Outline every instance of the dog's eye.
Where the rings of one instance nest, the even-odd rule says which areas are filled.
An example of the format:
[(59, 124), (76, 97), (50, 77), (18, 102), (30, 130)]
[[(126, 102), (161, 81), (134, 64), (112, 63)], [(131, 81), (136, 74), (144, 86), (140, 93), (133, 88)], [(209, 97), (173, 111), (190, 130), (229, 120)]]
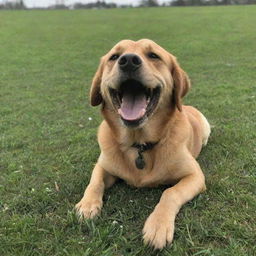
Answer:
[(160, 59), (160, 57), (156, 54), (152, 52), (150, 52), (149, 54), (148, 52), (148, 57), (152, 59)]
[(120, 56), (119, 54), (114, 54), (108, 59), (111, 61), (117, 60)]

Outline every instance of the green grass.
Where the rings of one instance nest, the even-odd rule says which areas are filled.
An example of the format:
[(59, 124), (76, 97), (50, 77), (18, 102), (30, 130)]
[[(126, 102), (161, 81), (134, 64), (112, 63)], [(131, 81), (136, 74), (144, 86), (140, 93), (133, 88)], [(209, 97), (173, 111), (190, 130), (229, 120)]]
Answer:
[[(0, 208), (0, 255), (8, 256), (25, 255), (61, 256), (66, 255), (120, 256), (163, 255), (201, 255), (227, 256), (256, 255), (255, 193), (256, 131), (255, 123), (256, 119), (256, 6), (241, 6), (237, 7), (174, 8), (68, 11), (0, 11)], [(182, 208), (177, 218), (175, 235), (173, 244), (158, 254), (143, 246), (141, 232), (144, 222), (159, 199), (164, 188), (148, 189), (134, 189), (121, 182), (106, 192), (102, 215), (96, 220), (80, 224), (73, 212), (74, 204), (79, 201), (88, 182), (92, 168), (99, 154), (96, 136), (97, 127), (101, 120), (98, 109), (90, 107), (87, 98), (91, 79), (97, 67), (100, 56), (104, 54), (118, 41), (125, 38), (136, 39), (151, 38), (176, 55), (192, 80), (193, 86), (185, 102), (199, 108), (206, 116), (214, 128), (208, 145), (198, 159), (206, 176), (208, 190)], [(54, 187), (56, 182), (60, 191)]]

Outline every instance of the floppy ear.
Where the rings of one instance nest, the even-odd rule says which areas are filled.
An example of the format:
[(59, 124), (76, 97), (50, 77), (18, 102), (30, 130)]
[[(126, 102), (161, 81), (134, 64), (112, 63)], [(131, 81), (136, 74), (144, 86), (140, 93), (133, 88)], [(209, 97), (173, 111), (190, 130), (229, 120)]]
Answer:
[(101, 104), (103, 99), (101, 94), (100, 89), (101, 82), (103, 70), (103, 63), (102, 58), (99, 66), (93, 78), (93, 79), (90, 91), (90, 102), (92, 106), (96, 106)]
[(182, 111), (182, 99), (187, 93), (191, 86), (190, 81), (187, 75), (184, 70), (180, 67), (176, 59), (174, 59), (173, 62), (172, 76), (174, 81), (173, 97), (174, 105), (176, 105), (179, 111)]

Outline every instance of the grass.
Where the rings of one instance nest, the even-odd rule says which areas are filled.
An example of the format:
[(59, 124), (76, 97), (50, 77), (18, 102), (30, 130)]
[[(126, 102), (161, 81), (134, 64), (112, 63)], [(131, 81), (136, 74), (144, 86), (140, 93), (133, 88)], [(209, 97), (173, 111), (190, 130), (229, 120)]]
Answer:
[[(69, 11), (4, 11), (0, 13), (0, 202), (0, 255), (10, 256), (17, 255), (31, 256), (38, 255), (110, 256), (173, 255), (204, 255), (225, 256), (256, 255), (255, 193), (256, 131), (255, 127), (256, 113), (255, 95), (256, 89), (256, 35), (255, 31), (256, 17), (256, 6), (241, 6), (237, 7), (210, 7)], [(161, 252), (154, 252), (142, 244), (141, 233), (144, 222), (159, 199), (164, 188), (148, 189), (131, 188), (124, 183), (119, 183), (105, 193), (103, 213), (98, 219), (79, 224), (73, 210), (74, 204), (79, 201), (89, 180), (90, 173), (99, 153), (96, 137), (96, 131), (101, 119), (98, 109), (90, 107), (87, 97), (91, 79), (98, 65), (99, 57), (109, 50), (117, 41), (126, 38), (134, 39), (151, 38), (177, 56), (182, 66), (192, 79), (193, 88), (184, 101), (199, 108), (207, 117), (214, 128), (208, 145), (198, 159), (206, 176), (208, 190), (183, 207), (177, 218), (174, 242)]]

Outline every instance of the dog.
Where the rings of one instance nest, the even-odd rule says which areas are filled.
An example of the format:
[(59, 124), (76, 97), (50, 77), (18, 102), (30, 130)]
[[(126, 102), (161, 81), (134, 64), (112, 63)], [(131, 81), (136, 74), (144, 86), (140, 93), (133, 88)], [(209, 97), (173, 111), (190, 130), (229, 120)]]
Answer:
[(184, 204), (206, 189), (204, 175), (196, 159), (201, 150), (202, 146), (206, 145), (210, 134), (210, 126), (206, 118), (195, 107), (182, 105), (182, 99), (187, 93), (191, 85), (187, 75), (177, 62), (176, 57), (149, 39), (142, 39), (138, 41), (123, 40), (116, 44), (106, 55), (102, 57), (98, 68), (92, 82), (90, 93), (90, 102), (92, 106), (101, 105), (101, 111), (104, 118), (98, 130), (98, 140), (101, 152), (97, 162), (93, 170), (90, 181), (80, 202), (76, 204), (76, 210), (80, 217), (88, 219), (94, 217), (100, 213), (103, 203), (102, 199), (104, 190), (112, 186), (118, 178), (135, 187), (150, 187), (170, 184), (171, 186), (163, 192), (159, 202), (145, 222), (143, 230), (143, 237), (144, 243), (149, 245), (156, 249), (161, 249), (173, 241), (175, 217)]

